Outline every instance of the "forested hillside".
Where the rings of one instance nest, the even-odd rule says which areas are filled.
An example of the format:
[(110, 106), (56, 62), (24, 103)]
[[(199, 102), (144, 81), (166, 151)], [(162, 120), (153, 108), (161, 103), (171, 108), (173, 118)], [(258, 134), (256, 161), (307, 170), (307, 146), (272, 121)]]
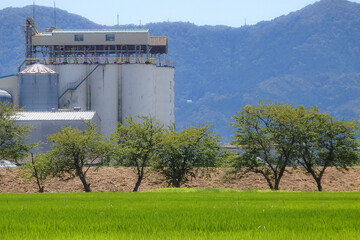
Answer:
[[(175, 60), (176, 96), (176, 122), (179, 127), (193, 124), (214, 123), (214, 130), (227, 137), (231, 135), (231, 130), (227, 124), (238, 109), (248, 103), (255, 104), (259, 99), (311, 106), (318, 105), (322, 111), (328, 111), (334, 116), (348, 118), (360, 118), (360, 4), (354, 3), (344, 0), (322, 0), (301, 10), (273, 20), (239, 28), (234, 28), (223, 26), (197, 26), (191, 23), (177, 22), (154, 23), (143, 26), (150, 29), (152, 35), (165, 35), (169, 37), (169, 59)], [(24, 36), (21, 30), (27, 16), (32, 16), (32, 6), (21, 8), (7, 8), (0, 11), (0, 76), (15, 73), (24, 56)], [(57, 28), (114, 28), (114, 26), (100, 26), (82, 17), (57, 9)], [(53, 8), (36, 7), (36, 24), (43, 29), (53, 25)], [(119, 26), (123, 27), (138, 27), (136, 26)]]

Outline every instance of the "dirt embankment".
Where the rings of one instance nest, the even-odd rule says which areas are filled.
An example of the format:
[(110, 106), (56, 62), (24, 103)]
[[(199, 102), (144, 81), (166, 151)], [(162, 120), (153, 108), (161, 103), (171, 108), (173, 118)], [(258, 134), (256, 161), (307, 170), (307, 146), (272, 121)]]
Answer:
[[(226, 169), (214, 169), (205, 174), (200, 173), (182, 187), (201, 188), (229, 188), (241, 190), (259, 189), (264, 190), (268, 189), (266, 182), (262, 176), (253, 174), (248, 174), (240, 178), (237, 176), (231, 175), (227, 180), (223, 179), (227, 171)], [(136, 173), (133, 168), (101, 168), (97, 170), (90, 169), (87, 176), (93, 192), (131, 192), (137, 179)], [(323, 191), (360, 191), (360, 167), (356, 167), (344, 172), (339, 171), (334, 168), (329, 168), (325, 173), (323, 180)], [(34, 180), (28, 180), (21, 177), (19, 173), (19, 168), (0, 168), (0, 192), (22, 193), (29, 192), (37, 192), (37, 186)], [(289, 168), (289, 173), (286, 173), (281, 181), (280, 186), (281, 190), (300, 191), (317, 191), (316, 184), (310, 175), (305, 173), (302, 169), (293, 170)], [(49, 178), (44, 182), (45, 192), (83, 192), (82, 184), (78, 178), (66, 182), (56, 178)], [(154, 172), (148, 171), (140, 187), (140, 191), (144, 191), (152, 189), (156, 189), (167, 186), (160, 175)]]

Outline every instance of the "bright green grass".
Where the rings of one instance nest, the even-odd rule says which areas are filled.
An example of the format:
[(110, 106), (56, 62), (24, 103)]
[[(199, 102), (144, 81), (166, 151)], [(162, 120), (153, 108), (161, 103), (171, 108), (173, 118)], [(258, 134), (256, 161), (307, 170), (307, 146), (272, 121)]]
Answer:
[(157, 192), (135, 193), (72, 193), (50, 194), (0, 194), (0, 240), (19, 239), (23, 240), (32, 239), (182, 239), (333, 239), (360, 239), (360, 193), (256, 192), (221, 191), (216, 189), (197, 191), (193, 190), (181, 191), (162, 190)]

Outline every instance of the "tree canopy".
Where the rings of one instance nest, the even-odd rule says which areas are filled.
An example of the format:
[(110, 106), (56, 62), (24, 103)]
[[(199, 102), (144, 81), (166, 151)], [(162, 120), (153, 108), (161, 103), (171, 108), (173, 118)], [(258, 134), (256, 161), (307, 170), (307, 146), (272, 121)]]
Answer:
[(22, 167), (21, 176), (27, 179), (35, 179), (38, 188), (40, 193), (44, 192), (44, 182), (49, 175), (51, 175), (51, 163), (47, 157), (46, 158), (46, 154), (40, 154), (35, 156), (32, 152), (31, 155), (31, 160), (26, 162)]
[(119, 123), (116, 132), (112, 136), (112, 140), (117, 143), (115, 146), (117, 154), (116, 161), (118, 166), (119, 165), (131, 166), (136, 167), (138, 178), (133, 191), (137, 192), (140, 186), (145, 173), (145, 168), (150, 166), (151, 161), (158, 155), (158, 146), (161, 137), (164, 132), (164, 128), (158, 121), (146, 116), (142, 116), (135, 119), (130, 117), (125, 120), (125, 124)]
[(215, 167), (220, 153), (220, 143), (217, 136), (209, 130), (210, 126), (206, 125), (202, 127), (194, 126), (178, 131), (173, 128), (168, 129), (166, 133), (162, 138), (160, 145), (159, 158), (154, 164), (154, 168), (160, 171), (160, 172), (165, 178), (169, 185), (175, 187), (180, 187), (183, 183), (187, 181), (189, 176), (194, 176), (194, 169), (198, 168)]
[(79, 177), (84, 187), (85, 192), (91, 192), (90, 186), (87, 182), (86, 175), (92, 164), (101, 162), (106, 157), (110, 150), (110, 144), (104, 140), (103, 136), (98, 132), (94, 124), (87, 122), (87, 128), (84, 130), (80, 130), (76, 128), (69, 127), (65, 127), (59, 132), (48, 136), (48, 141), (51, 143), (50, 148), (51, 150), (44, 154), (50, 161), (52, 175), (64, 178), (68, 177), (70, 178)]
[(6, 102), (1, 102), (0, 105), (0, 158), (3, 159), (15, 161), (19, 160), (27, 156), (30, 150), (30, 149), (35, 146), (25, 143), (29, 136), (29, 132), (33, 129), (31, 126), (24, 125), (20, 125), (15, 123), (15, 115), (19, 110), (18, 106), (10, 105)]
[(234, 116), (235, 123), (231, 124), (237, 129), (234, 138), (234, 144), (239, 145), (244, 152), (234, 163), (234, 167), (235, 171), (252, 172), (263, 175), (271, 189), (278, 190), (281, 178), (285, 172), (287, 167), (299, 165), (305, 168), (313, 177), (316, 181), (319, 189), (321, 192), (321, 179), (327, 167), (332, 166), (345, 168), (352, 165), (358, 161), (358, 142), (355, 136), (357, 128), (357, 121), (348, 121), (350, 122), (336, 120), (325, 113), (320, 113), (316, 107), (308, 109), (303, 106), (294, 107), (288, 104), (270, 103), (265, 104), (261, 102), (257, 106), (247, 105), (238, 112), (238, 115)]
[(358, 149), (359, 145), (359, 141), (356, 137), (356, 133), (359, 127), (357, 121), (349, 121), (337, 120), (326, 113), (319, 113), (317, 108), (312, 108), (306, 112), (306, 115), (301, 124), (297, 126), (298, 133), (298, 139), (296, 145), (297, 155), (298, 153), (297, 164), (306, 169), (311, 175), (316, 182), (318, 190), (322, 192), (322, 186), (321, 181), (326, 169), (329, 167), (334, 167), (342, 169), (347, 169), (348, 167), (358, 163), (359, 157), (359, 153)]

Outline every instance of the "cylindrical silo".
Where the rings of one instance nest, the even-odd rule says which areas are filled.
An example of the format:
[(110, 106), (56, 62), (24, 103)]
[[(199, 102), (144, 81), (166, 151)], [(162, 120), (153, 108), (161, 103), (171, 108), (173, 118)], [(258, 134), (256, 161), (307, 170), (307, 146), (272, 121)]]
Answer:
[(122, 123), (128, 117), (146, 116), (154, 118), (156, 117), (156, 88), (154, 76), (154, 72), (156, 71), (156, 66), (149, 64), (124, 64), (122, 67)]
[(35, 64), (25, 69), (19, 73), (19, 107), (24, 108), (25, 111), (49, 111), (53, 108), (57, 110), (58, 108), (58, 83), (59, 75), (54, 71), (41, 64)]
[(166, 126), (171, 126), (175, 122), (174, 107), (174, 83), (175, 85), (174, 76), (174, 68), (170, 67), (156, 67), (156, 71), (154, 73), (154, 78), (156, 82), (156, 119), (158, 119), (160, 123)]
[(10, 93), (4, 90), (1, 90), (0, 88), (0, 102), (7, 102), (8, 104), (12, 104), (13, 102), (13, 101), (12, 97)]

